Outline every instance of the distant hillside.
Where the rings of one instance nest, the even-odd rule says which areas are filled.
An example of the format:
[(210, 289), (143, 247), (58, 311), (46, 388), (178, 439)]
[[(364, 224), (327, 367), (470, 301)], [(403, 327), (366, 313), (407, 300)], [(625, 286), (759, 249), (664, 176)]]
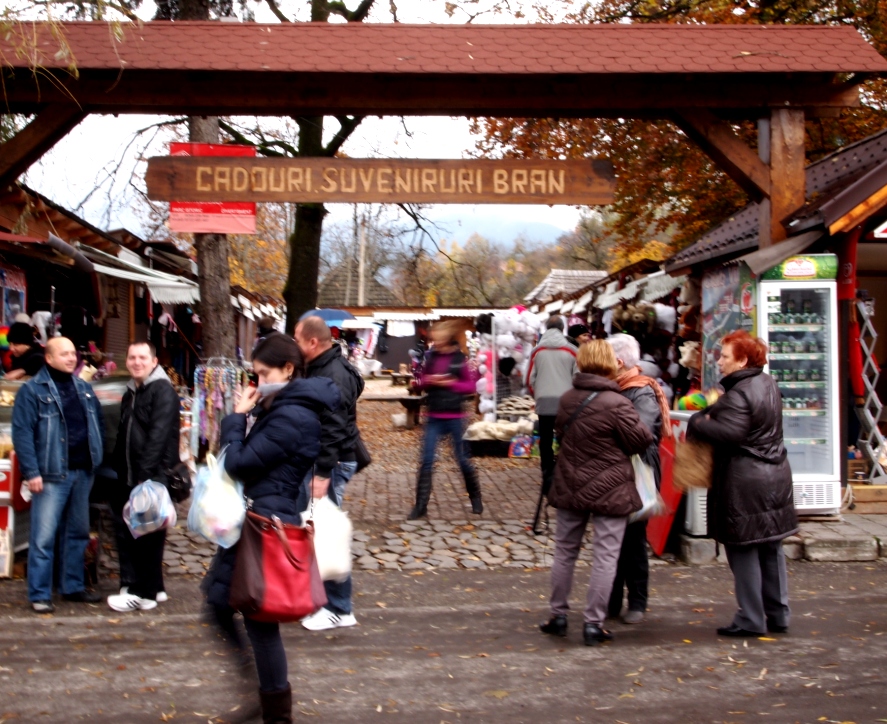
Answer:
[(438, 228), (430, 230), (436, 239), (446, 239), (462, 244), (474, 233), (494, 242), (510, 245), (520, 236), (529, 241), (550, 244), (569, 230), (548, 223), (507, 218), (500, 209), (488, 211), (482, 210), (478, 212), (465, 214), (453, 213), (443, 209), (441, 215), (431, 211), (428, 215)]

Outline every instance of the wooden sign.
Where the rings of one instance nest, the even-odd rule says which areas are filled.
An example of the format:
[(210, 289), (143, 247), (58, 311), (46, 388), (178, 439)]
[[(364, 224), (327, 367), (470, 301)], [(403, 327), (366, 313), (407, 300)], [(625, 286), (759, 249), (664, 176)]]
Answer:
[(149, 199), (163, 201), (213, 201), (323, 203), (327, 202), (368, 203), (550, 204), (601, 205), (612, 203), (615, 181), (611, 162), (595, 160), (408, 160), (296, 158), (236, 158), (156, 157), (149, 159), (146, 179)]

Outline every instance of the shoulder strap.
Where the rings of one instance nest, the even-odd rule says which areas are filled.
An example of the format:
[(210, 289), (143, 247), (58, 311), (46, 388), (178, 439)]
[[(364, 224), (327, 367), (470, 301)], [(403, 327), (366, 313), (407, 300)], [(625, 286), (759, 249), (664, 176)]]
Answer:
[(598, 395), (598, 391), (594, 391), (579, 405), (565, 425), (560, 439), (565, 439), (569, 428), (578, 416), (587, 405)]

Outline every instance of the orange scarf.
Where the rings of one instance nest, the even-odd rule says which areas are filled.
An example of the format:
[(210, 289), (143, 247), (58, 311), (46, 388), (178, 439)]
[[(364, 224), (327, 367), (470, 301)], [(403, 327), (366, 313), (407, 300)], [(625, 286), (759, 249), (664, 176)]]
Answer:
[(662, 422), (662, 430), (661, 434), (663, 438), (672, 438), (672, 427), (670, 423), (670, 412), (666, 397), (657, 381), (650, 377), (642, 374), (639, 367), (636, 366), (630, 369), (627, 369), (617, 376), (614, 381), (618, 384), (620, 390), (650, 386), (653, 390), (660, 407)]

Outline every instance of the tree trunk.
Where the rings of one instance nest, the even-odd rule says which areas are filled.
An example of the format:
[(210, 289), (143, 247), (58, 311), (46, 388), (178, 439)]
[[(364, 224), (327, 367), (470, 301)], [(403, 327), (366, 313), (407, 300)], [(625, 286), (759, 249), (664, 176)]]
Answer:
[[(234, 318), (230, 300), (230, 271), (228, 255), (229, 250), (227, 236), (223, 234), (198, 233), (193, 236), (197, 254), (198, 280), (201, 302), (200, 306), (203, 336), (203, 352), (205, 358), (216, 356), (235, 358), (236, 348)], [(219, 143), (219, 128), (218, 117), (190, 117), (189, 122), (189, 140), (195, 143)]]
[[(327, 211), (322, 204), (299, 204), (296, 208), (294, 230), (289, 239), (290, 255), (288, 275), (283, 294), (287, 310), (286, 329), (292, 333), (300, 316), (317, 305), (320, 249), (323, 221)], [(323, 116), (301, 117), (296, 119), (299, 126), (299, 140), (298, 149), (300, 157), (315, 157), (325, 155), (322, 141), (323, 129)]]

